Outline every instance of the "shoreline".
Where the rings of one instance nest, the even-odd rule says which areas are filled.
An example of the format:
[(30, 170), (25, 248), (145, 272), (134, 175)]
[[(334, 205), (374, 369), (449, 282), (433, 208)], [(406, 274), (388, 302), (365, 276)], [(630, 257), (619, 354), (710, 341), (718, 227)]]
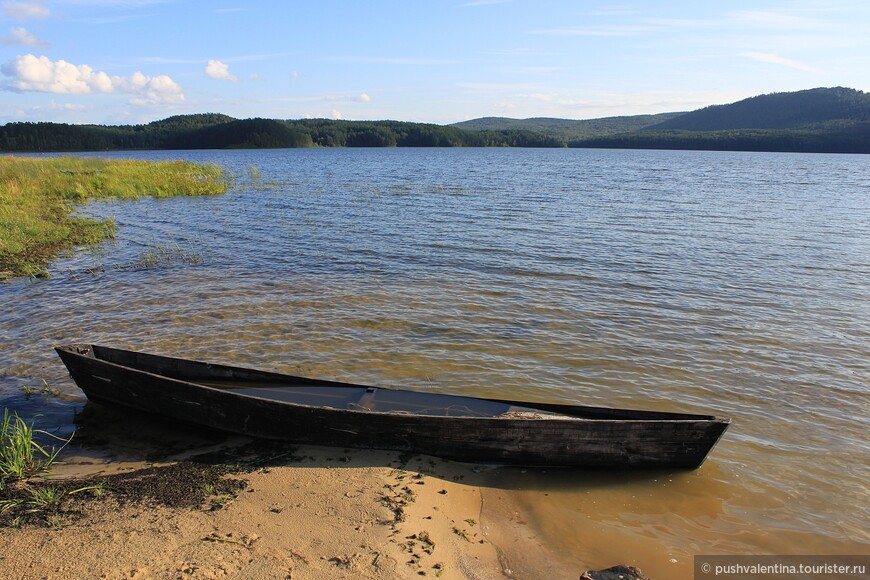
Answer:
[[(501, 494), (485, 486), (481, 468), (422, 455), (407, 456), (397, 452), (308, 446), (282, 448), (242, 440), (216, 446), (210, 453), (187, 452), (157, 464), (88, 457), (70, 458), (48, 477), (57, 483), (74, 482), (77, 487), (104, 480), (109, 491), (99, 497), (79, 497), (70, 501), (54, 529), (44, 526), (0, 527), (0, 540), (6, 548), (0, 562), (3, 577), (46, 578), (243, 578), (399, 578), (488, 579), (493, 578), (576, 577), (582, 570), (571, 570), (544, 546), (528, 523), (515, 517), (516, 509)], [(224, 479), (244, 481), (237, 493), (211, 489), (180, 492), (200, 496), (174, 504), (165, 497), (167, 490), (140, 478), (156, 472), (197, 476), (202, 463), (220, 466), (234, 465)], [(135, 480), (132, 486), (119, 486), (119, 478)]]

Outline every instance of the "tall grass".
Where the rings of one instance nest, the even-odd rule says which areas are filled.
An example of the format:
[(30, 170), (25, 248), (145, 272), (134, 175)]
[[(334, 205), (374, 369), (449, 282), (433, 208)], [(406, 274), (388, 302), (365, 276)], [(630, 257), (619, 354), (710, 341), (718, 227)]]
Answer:
[(27, 423), (16, 414), (10, 415), (8, 409), (4, 409), (3, 418), (0, 424), (0, 489), (4, 488), (7, 481), (11, 481), (27, 478), (49, 469), (56, 459), (58, 454), (63, 447), (47, 449), (36, 442), (34, 438), (36, 434), (51, 435), (43, 431), (34, 429), (32, 424)]
[(112, 220), (96, 220), (74, 215), (72, 211), (75, 205), (94, 199), (114, 198), (123, 199), (137, 199), (144, 196), (165, 197), (184, 195), (214, 195), (226, 192), (227, 184), (222, 170), (214, 164), (203, 165), (180, 161), (111, 160), (94, 158), (60, 157), (54, 158), (0, 157), (0, 278), (15, 276), (39, 275), (54, 256), (78, 246), (95, 244), (114, 235), (116, 226)]

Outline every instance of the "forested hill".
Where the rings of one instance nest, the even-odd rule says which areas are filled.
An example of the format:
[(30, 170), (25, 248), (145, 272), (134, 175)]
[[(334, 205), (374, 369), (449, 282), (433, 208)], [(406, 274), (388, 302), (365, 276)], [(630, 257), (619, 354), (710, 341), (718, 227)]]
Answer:
[(851, 153), (870, 153), (870, 94), (848, 88), (836, 87), (757, 96), (728, 105), (712, 106), (678, 116), (633, 132), (576, 140), (568, 143), (572, 147), (728, 150)]
[(812, 127), (813, 125), (833, 121), (870, 121), (870, 95), (857, 90), (839, 87), (835, 88), (821, 88), (789, 93), (776, 93), (753, 97), (728, 105), (712, 106), (680, 115), (656, 124), (648, 125), (645, 130), (661, 130), (714, 131), (740, 129), (792, 129)]
[(870, 93), (839, 87), (758, 96), (727, 105), (713, 106), (687, 113), (668, 113), (585, 120), (539, 118), (527, 119), (483, 118), (447, 126), (393, 121), (377, 121), (238, 119), (219, 114), (180, 115), (143, 125), (106, 126), (47, 123), (9, 123), (0, 127), (0, 152), (83, 151), (169, 149), (334, 147), (574, 147), (870, 153)]
[(567, 142), (571, 140), (637, 131), (647, 127), (657, 125), (684, 114), (685, 113), (662, 113), (654, 115), (641, 115), (612, 117), (584, 120), (579, 120), (552, 118), (539, 118), (517, 119), (501, 117), (485, 117), (456, 123), (451, 126), (466, 130), (475, 131), (487, 130), (491, 131), (520, 130), (532, 131), (563, 139)]

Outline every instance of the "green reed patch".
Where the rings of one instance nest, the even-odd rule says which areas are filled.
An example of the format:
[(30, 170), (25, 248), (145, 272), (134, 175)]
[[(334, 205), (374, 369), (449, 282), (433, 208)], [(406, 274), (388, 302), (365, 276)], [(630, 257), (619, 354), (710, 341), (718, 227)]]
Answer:
[(0, 491), (9, 482), (30, 477), (48, 470), (56, 459), (58, 454), (63, 447), (46, 449), (35, 441), (36, 434), (54, 437), (43, 431), (34, 429), (32, 424), (28, 423), (16, 414), (10, 414), (8, 409), (4, 409), (3, 418), (0, 424)]
[(198, 265), (205, 263), (205, 253), (204, 249), (191, 246), (186, 248), (176, 243), (155, 245), (142, 251), (128, 264), (118, 268), (124, 270), (143, 270), (169, 266), (177, 264)]
[(223, 171), (215, 164), (202, 165), (183, 161), (116, 160), (70, 157), (44, 158), (0, 157), (0, 279), (16, 276), (44, 276), (47, 264), (54, 257), (77, 246), (93, 245), (113, 236), (117, 227), (112, 220), (95, 220), (73, 214), (73, 207), (92, 199), (137, 199), (144, 196), (167, 197), (182, 195), (213, 195), (225, 193), (227, 184)]

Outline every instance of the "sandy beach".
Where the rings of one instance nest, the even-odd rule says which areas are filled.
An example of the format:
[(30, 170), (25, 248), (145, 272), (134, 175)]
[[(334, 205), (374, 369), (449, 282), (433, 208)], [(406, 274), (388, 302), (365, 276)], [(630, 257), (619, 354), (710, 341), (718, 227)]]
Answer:
[(4, 550), (0, 558), (0, 576), (7, 578), (412, 578), (475, 579), (506, 578), (574, 578), (582, 571), (568, 568), (558, 555), (549, 553), (529, 525), (499, 491), (479, 486), (481, 468), (424, 456), (403, 456), (396, 452), (367, 451), (319, 447), (294, 447), (292, 451), (258, 459), (258, 467), (243, 467), (223, 478), (241, 482), (238, 490), (225, 493), (207, 488), (188, 507), (149, 491), (154, 485), (134, 479), (125, 489), (140, 497), (128, 497), (110, 478), (148, 472), (154, 475), (179, 463), (151, 464), (72, 457), (56, 470), (57, 481), (87, 482), (80, 477), (109, 477), (106, 493), (69, 502), (49, 524), (1, 528), (0, 537)]

